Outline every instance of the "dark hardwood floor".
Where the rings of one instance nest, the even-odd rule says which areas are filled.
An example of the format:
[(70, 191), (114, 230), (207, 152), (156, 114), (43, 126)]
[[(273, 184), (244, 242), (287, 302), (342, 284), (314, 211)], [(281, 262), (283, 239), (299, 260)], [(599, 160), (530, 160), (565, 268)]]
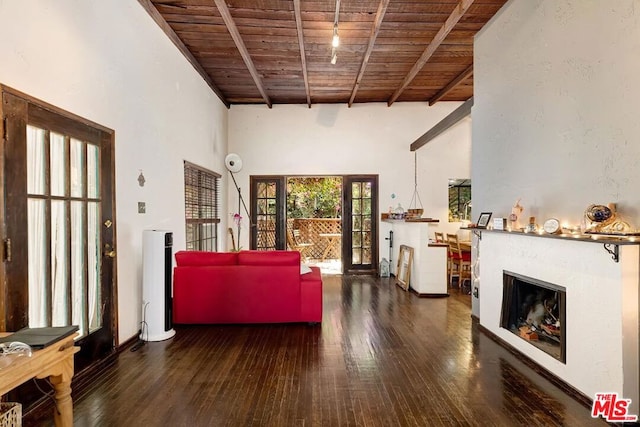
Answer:
[(537, 374), (476, 328), (471, 320), (469, 295), (435, 299), (421, 298), (403, 291), (390, 280), (358, 276), (326, 276), (324, 280), (324, 319), (321, 325), (252, 325), (177, 327), (176, 337), (164, 342), (148, 343), (135, 352), (124, 351), (112, 367), (81, 395), (75, 397), (75, 426), (427, 426), (570, 426), (607, 425), (603, 421), (591, 419), (589, 410)]

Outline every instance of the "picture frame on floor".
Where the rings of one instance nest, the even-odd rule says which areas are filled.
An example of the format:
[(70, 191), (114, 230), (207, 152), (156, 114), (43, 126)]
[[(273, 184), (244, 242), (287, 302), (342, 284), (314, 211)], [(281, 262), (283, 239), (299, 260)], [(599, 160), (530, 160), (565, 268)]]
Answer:
[(414, 249), (406, 245), (400, 245), (397, 269), (396, 276), (396, 282), (403, 290), (407, 291), (409, 288)]

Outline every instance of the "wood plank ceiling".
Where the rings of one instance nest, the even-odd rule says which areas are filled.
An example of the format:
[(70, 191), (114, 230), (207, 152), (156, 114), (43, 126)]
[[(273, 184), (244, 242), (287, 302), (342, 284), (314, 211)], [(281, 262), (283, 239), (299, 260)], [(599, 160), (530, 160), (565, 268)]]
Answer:
[[(464, 101), (473, 96), (473, 40), (475, 35), (508, 0), (138, 0), (193, 65), (226, 105), (260, 103), (268, 105), (279, 104), (354, 103), (377, 102), (411, 102)], [(340, 45), (336, 49), (337, 59), (335, 64), (331, 64), (333, 27), (337, 17)]]

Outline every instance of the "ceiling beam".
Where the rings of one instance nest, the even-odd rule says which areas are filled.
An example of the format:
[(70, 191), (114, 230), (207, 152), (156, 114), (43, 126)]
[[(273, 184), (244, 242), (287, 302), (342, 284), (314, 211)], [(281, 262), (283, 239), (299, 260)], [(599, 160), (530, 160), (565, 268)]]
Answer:
[(381, 0), (379, 4), (373, 26), (370, 33), (368, 45), (362, 61), (360, 69), (354, 85), (350, 99), (347, 106), (351, 107), (353, 103), (361, 81), (363, 77), (369, 58), (374, 47), (377, 36), (379, 32), (388, 5), (390, 0)]
[(227, 108), (230, 108), (230, 103), (214, 83), (208, 74), (170, 26), (158, 11), (151, 1), (152, 0), (138, 0), (139, 4), (144, 8), (151, 17), (178, 49), (205, 81)]
[(460, 74), (456, 78), (450, 82), (430, 99), (429, 100), (429, 106), (433, 105), (441, 99), (448, 93), (473, 74), (473, 64), (472, 64)]
[(266, 92), (259, 75), (235, 23), (228, 8), (225, 0), (214, 0), (215, 3), (232, 38), (254, 81), (254, 82), (268, 107), (272, 109), (272, 104), (270, 99)]
[(429, 130), (410, 145), (410, 151), (415, 151), (417, 150), (456, 124), (461, 120), (470, 115), (474, 101), (473, 97), (471, 97)]
[(300, 50), (301, 62), (303, 76), (306, 94), (307, 103), (309, 108), (311, 108), (311, 103), (310, 90), (306, 62), (306, 55), (304, 47), (303, 31), (302, 24), (301, 9), (300, 4), (300, 0), (293, 0), (295, 17), (296, 22), (296, 26), (298, 37), (298, 41)]
[(473, 3), (474, 0), (461, 0), (434, 37), (432, 41), (425, 50), (406, 76), (401, 84), (388, 101), (389, 106), (398, 99), (401, 94), (425, 65), (436, 50), (440, 46), (447, 36)]

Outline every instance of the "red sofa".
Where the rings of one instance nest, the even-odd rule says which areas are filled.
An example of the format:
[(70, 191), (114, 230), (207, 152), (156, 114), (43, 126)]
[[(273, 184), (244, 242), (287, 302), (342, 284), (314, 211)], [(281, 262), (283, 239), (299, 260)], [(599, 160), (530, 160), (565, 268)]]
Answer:
[(277, 323), (300, 322), (319, 323), (322, 319), (322, 283), (320, 271), (317, 267), (311, 267), (311, 272), (301, 275), (300, 253), (296, 251), (264, 251), (212, 252), (180, 251), (175, 254), (176, 262), (173, 285), (173, 321), (177, 324)]

